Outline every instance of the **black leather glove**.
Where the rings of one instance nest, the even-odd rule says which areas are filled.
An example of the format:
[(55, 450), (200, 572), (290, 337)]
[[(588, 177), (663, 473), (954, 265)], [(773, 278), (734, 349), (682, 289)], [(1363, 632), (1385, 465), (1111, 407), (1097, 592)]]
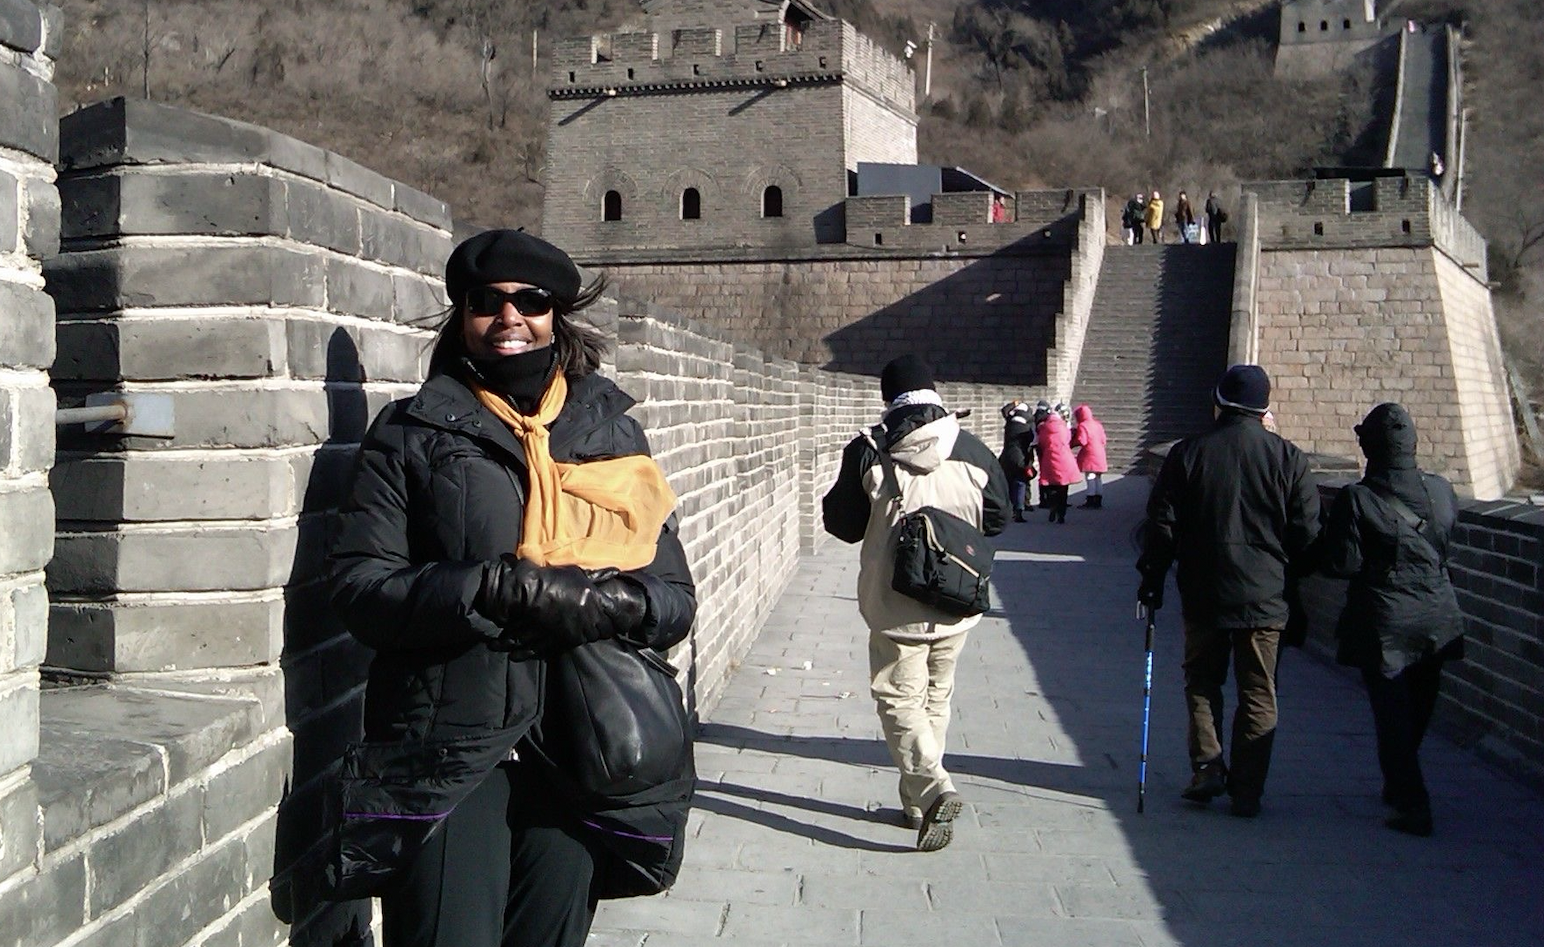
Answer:
[(1137, 597), (1140, 604), (1154, 611), (1161, 609), (1163, 602), (1165, 578), (1161, 573), (1157, 575), (1145, 575), (1139, 588)]
[(487, 566), (475, 606), (503, 629), (503, 634), (490, 646), (511, 652), (512, 659), (557, 653), (589, 642), (635, 631), (643, 623), (648, 607), (642, 590), (610, 568), (588, 572), (576, 566), (544, 567), (508, 554)]

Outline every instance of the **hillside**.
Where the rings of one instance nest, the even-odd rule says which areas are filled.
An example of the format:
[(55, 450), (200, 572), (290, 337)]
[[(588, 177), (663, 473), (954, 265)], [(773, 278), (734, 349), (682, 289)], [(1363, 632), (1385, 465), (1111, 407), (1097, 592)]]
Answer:
[[(1374, 162), (1381, 139), (1373, 104), (1379, 93), (1370, 75), (1350, 74), (1327, 81), (1286, 83), (1272, 77), (1277, 14), (1273, 0), (825, 0), (820, 4), (899, 53), (908, 39), (921, 43), (936, 23), (931, 94), (919, 102), (921, 160), (966, 167), (1005, 187), (1101, 185), (1115, 195), (1154, 188), (1232, 195), (1237, 181), (1300, 175), (1315, 165)], [(554, 38), (641, 26), (635, 0), (187, 0), (61, 0), (68, 32), (57, 75), (63, 109), (120, 94), (154, 99), (263, 124), (343, 154), (449, 201), (459, 218), (482, 223), (539, 227), (546, 113), (545, 59)], [(1528, 101), (1544, 78), (1544, 23), (1533, 10), (1537, 0), (1397, 0), (1382, 5), (1384, 15), (1465, 23), (1471, 114), (1465, 211), (1489, 238), (1510, 349), (1544, 383), (1544, 355), (1527, 341), (1544, 333), (1539, 301), (1544, 295), (1544, 115)], [(926, 58), (920, 49), (910, 62), (920, 70)]]

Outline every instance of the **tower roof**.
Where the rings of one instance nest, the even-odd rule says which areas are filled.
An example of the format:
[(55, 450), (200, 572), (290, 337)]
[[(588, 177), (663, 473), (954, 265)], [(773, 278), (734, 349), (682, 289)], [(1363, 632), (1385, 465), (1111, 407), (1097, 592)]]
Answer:
[(703, 26), (721, 22), (753, 22), (759, 20), (787, 19), (791, 15), (795, 20), (829, 19), (829, 16), (804, 0), (639, 0), (646, 16), (664, 18), (683, 24), (696, 20)]

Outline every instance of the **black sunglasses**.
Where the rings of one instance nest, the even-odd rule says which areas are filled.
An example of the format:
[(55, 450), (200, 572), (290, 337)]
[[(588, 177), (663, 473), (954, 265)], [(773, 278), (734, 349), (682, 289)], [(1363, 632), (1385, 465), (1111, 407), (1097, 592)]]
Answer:
[(553, 295), (546, 290), (532, 286), (509, 293), (490, 286), (476, 286), (467, 291), (465, 304), (468, 312), (483, 315), (498, 315), (506, 303), (513, 305), (517, 313), (523, 316), (534, 316), (549, 313), (553, 308)]

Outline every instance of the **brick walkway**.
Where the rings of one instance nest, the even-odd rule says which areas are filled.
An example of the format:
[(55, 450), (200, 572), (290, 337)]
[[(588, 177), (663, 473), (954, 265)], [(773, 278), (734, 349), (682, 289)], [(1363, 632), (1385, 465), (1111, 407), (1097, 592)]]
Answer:
[(668, 896), (604, 904), (589, 944), (670, 947), (793, 945), (988, 945), (1260, 947), (1264, 945), (1537, 945), (1544, 936), (1544, 800), (1438, 736), (1429, 738), (1422, 757), (1434, 795), (1437, 834), (1428, 840), (1404, 837), (1382, 827), (1370, 716), (1359, 683), (1345, 671), (1289, 651), (1280, 674), (1281, 724), (1263, 815), (1252, 821), (1229, 817), (1222, 801), (1203, 811), (1177, 798), (1187, 780), (1176, 606), (1159, 615), (1146, 814), (1135, 813), (1141, 713), (1142, 633), (1135, 615), (1132, 533), (1148, 488), (1145, 479), (1110, 484), (1103, 511), (1071, 510), (1067, 525), (1013, 524), (1000, 542), (995, 579), (1000, 605), (973, 632), (960, 666), (947, 764), (968, 804), (949, 847), (931, 855), (913, 851), (914, 832), (899, 827), (895, 783), (866, 688), (866, 634), (855, 604), (856, 548), (836, 543), (806, 561), (704, 727), (696, 750), (701, 780), (684, 872)]

